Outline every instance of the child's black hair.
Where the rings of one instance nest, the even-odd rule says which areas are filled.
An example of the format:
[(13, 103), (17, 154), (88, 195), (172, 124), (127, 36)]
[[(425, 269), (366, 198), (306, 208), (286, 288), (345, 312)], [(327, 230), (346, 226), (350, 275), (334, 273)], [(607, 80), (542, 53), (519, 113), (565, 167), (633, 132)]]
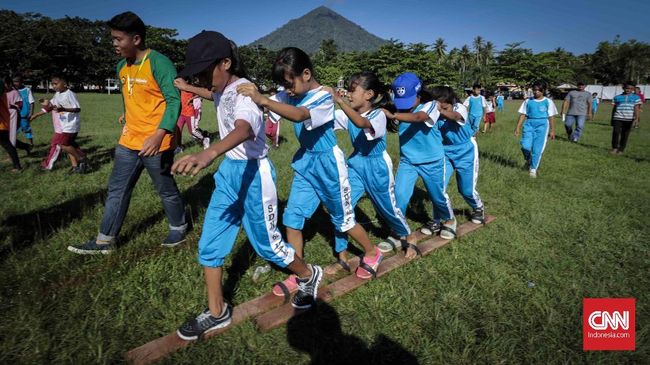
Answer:
[(51, 75), (50, 80), (58, 79), (58, 80), (62, 81), (67, 84), (68, 81), (66, 76), (60, 73), (56, 73)]
[(313, 65), (308, 55), (300, 49), (295, 47), (287, 47), (280, 50), (274, 63), (272, 71), (272, 78), (274, 82), (280, 85), (285, 85), (286, 81), (284, 77), (286, 73), (292, 77), (300, 76), (305, 69), (308, 69), (314, 75)]
[(248, 78), (246, 68), (241, 58), (237, 45), (230, 39), (231, 55), (231, 64), (230, 73), (240, 78)]
[(534, 89), (537, 88), (543, 93), (546, 91), (547, 87), (547, 86), (546, 82), (539, 80), (541, 81), (536, 81), (531, 85), (533, 90)]
[(453, 105), (460, 102), (460, 100), (455, 92), (452, 87), (446, 86), (438, 86), (434, 88), (432, 93), (435, 100), (439, 101)]
[(127, 11), (119, 14), (110, 19), (107, 24), (111, 29), (125, 32), (132, 36), (139, 35), (142, 41), (143, 46), (146, 39), (146, 27), (144, 23), (140, 17), (131, 11)]
[(476, 83), (474, 85), (473, 83), (472, 89), (477, 89), (475, 88), (482, 89), (482, 86), (480, 84)]
[(369, 90), (373, 91), (375, 95), (373, 100), (371, 102), (371, 108), (374, 109), (387, 107), (392, 101), (388, 92), (388, 87), (382, 83), (375, 73), (366, 71), (354, 74), (350, 77), (348, 91), (353, 91), (356, 86), (359, 86), (365, 90)]
[(3, 78), (3, 85), (5, 85), (9, 87), (9, 91), (10, 90), (14, 88), (13, 84), (13, 80), (10, 76), (6, 76), (4, 77)]
[(629, 86), (634, 87), (636, 90), (636, 84), (634, 82), (630, 81), (625, 81), (623, 84), (623, 89), (624, 89)]

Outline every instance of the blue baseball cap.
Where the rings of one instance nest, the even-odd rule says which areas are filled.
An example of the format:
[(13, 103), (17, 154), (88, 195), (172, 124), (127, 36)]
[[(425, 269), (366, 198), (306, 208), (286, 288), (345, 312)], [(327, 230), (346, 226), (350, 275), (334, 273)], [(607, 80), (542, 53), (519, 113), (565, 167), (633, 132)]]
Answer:
[(412, 108), (421, 88), (421, 81), (414, 73), (408, 72), (400, 75), (394, 80), (391, 86), (393, 93), (393, 100), (397, 109), (408, 109)]

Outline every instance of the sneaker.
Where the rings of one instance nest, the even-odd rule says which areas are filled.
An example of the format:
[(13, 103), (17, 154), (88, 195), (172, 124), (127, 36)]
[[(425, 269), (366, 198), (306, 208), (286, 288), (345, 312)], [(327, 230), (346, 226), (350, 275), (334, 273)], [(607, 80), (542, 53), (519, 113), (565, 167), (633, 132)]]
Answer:
[(284, 281), (274, 284), (272, 291), (273, 294), (277, 296), (285, 296), (285, 288), (286, 290), (287, 296), (294, 292), (298, 289), (298, 285), (296, 281), (297, 276), (291, 273)]
[(208, 137), (204, 137), (202, 141), (202, 145), (204, 150), (208, 149), (210, 146), (210, 138)]
[(439, 221), (433, 220), (428, 222), (427, 221), (426, 225), (419, 229), (422, 234), (428, 235), (426, 236), (437, 234), (440, 232), (441, 227)]
[(224, 303), (224, 307), (220, 316), (219, 317), (215, 317), (211, 314), (209, 309), (206, 309), (200, 314), (197, 317), (186, 322), (176, 330), (177, 335), (182, 339), (188, 341), (193, 341), (206, 334), (221, 328), (227, 327), (232, 322), (232, 308), (228, 303)]
[(318, 266), (309, 264), (312, 274), (310, 278), (304, 279), (296, 278), (298, 291), (292, 300), (291, 305), (297, 309), (306, 309), (311, 307), (315, 302), (317, 296), (319, 284), (322, 278), (322, 269)]
[(161, 245), (165, 247), (174, 247), (178, 245), (186, 240), (186, 233), (185, 231), (175, 230), (170, 230), (166, 238), (162, 244)]
[(537, 173), (536, 169), (530, 169), (529, 171), (529, 175), (531, 178), (535, 178), (537, 177)]
[(81, 245), (72, 246), (68, 246), (67, 249), (72, 252), (82, 255), (109, 254), (115, 249), (115, 245), (113, 243), (105, 244), (97, 244), (96, 240), (93, 239)]
[(441, 227), (440, 233), (440, 237), (447, 240), (451, 240), (455, 238), (456, 238), (456, 233), (457, 223), (455, 219), (454, 218), (453, 223), (449, 224), (442, 224)]
[(471, 222), (477, 224), (483, 224), (485, 223), (484, 212), (484, 208), (482, 207), (480, 208), (474, 209), (471, 214)]

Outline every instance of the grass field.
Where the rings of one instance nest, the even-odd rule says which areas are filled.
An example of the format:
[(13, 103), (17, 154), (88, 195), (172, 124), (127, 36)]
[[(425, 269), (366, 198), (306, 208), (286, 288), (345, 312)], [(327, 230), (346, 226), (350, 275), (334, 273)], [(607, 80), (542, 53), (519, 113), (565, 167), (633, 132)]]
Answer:
[[(182, 350), (164, 362), (172, 364), (262, 364), (343, 363), (357, 359), (379, 363), (463, 364), (472, 363), (650, 363), (650, 245), (647, 210), (650, 200), (650, 110), (643, 115), (642, 128), (633, 130), (625, 156), (609, 155), (611, 107), (603, 106), (578, 145), (567, 142), (560, 121), (557, 140), (549, 142), (535, 181), (523, 170), (518, 141), (512, 134), (519, 102), (506, 102), (506, 112), (497, 115), (496, 132), (477, 136), (481, 152), (481, 172), (478, 187), (489, 214), (499, 217), (496, 222), (335, 301), (270, 332), (258, 333), (250, 320), (218, 337)], [(170, 332), (206, 305), (201, 267), (196, 263), (196, 248), (204, 212), (214, 185), (212, 178), (216, 163), (196, 178), (177, 177), (194, 226), (187, 243), (171, 250), (160, 246), (168, 230), (160, 201), (145, 172), (133, 195), (118, 252), (106, 257), (81, 257), (68, 252), (65, 247), (88, 240), (97, 233), (111, 167), (112, 152), (119, 135), (120, 96), (81, 94), (82, 126), (79, 141), (92, 157), (94, 172), (84, 175), (68, 175), (69, 162), (62, 159), (52, 173), (38, 171), (39, 160), (46, 152), (53, 127), (45, 116), (34, 123), (36, 147), (34, 157), (21, 158), (27, 169), (19, 174), (10, 173), (11, 164), (5, 160), (0, 166), (3, 185), (0, 200), (0, 364), (45, 363), (114, 363), (123, 361), (123, 352)], [(582, 299), (586, 297), (636, 297), (636, 352), (582, 352)], [(227, 264), (225, 284), (228, 300), (237, 305), (265, 292), (286, 274), (274, 270), (255, 284), (250, 273), (264, 261), (255, 257), (242, 232)], [(332, 226), (321, 209), (306, 230), (308, 260), (324, 265), (333, 261), (331, 250)], [(287, 123), (282, 127), (284, 143), (270, 154), (277, 170), (279, 199), (285, 205), (292, 176), (290, 160), (298, 145)], [(407, 215), (413, 228), (422, 224), (431, 210), (420, 183)], [(380, 225), (368, 199), (361, 200), (357, 215), (376, 240), (387, 231)], [(216, 130), (214, 108), (206, 101), (203, 129)], [(468, 209), (452, 182), (449, 191), (457, 212)], [(389, 135), (389, 149), (397, 167), (397, 136)], [(340, 146), (350, 152), (348, 136), (339, 135)], [(198, 152), (198, 145), (185, 151)]]

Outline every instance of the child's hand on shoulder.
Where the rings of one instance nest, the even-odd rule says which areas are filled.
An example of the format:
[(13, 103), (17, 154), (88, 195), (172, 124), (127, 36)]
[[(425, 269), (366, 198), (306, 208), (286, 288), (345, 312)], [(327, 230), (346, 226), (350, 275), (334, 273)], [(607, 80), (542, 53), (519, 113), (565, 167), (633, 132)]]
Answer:
[(177, 89), (185, 91), (189, 91), (187, 89), (190, 85), (184, 79), (179, 77), (180, 78), (176, 78), (173, 82), (174, 85)]
[(387, 119), (396, 119), (394, 114), (387, 110), (388, 109), (381, 108), (381, 111), (385, 114)]
[(266, 97), (262, 95), (259, 91), (257, 87), (254, 83), (245, 83), (237, 86), (237, 93), (243, 96), (250, 97), (254, 103), (259, 105), (263, 102)]

